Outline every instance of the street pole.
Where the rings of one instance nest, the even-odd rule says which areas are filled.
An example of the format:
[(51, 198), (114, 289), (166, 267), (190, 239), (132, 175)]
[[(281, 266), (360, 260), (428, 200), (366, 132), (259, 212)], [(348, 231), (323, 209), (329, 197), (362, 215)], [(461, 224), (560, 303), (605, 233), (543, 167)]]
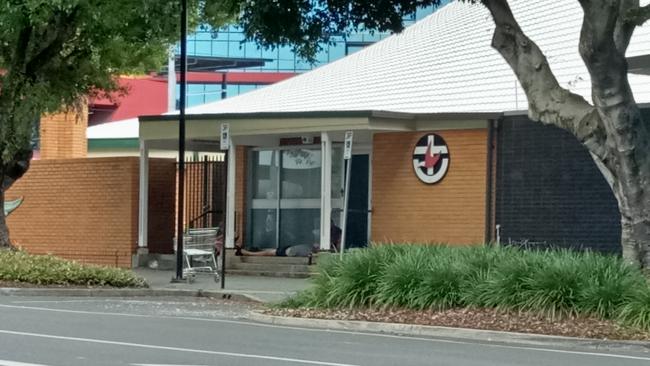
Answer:
[(230, 142), (229, 123), (222, 123), (220, 129), (220, 148), (224, 153), (224, 160), (226, 163), (226, 173), (223, 197), (223, 228), (221, 228), (223, 235), (223, 242), (221, 254), (221, 289), (225, 289), (226, 245), (226, 237), (228, 221), (228, 206), (227, 202), (228, 192), (228, 184), (230, 165), (229, 158)]
[(345, 249), (345, 245), (347, 234), (347, 223), (349, 199), (349, 194), (351, 174), (352, 156), (353, 131), (346, 131), (345, 135), (344, 144), (344, 160), (346, 163), (346, 172), (344, 194), (344, 205), (342, 214), (341, 241), (339, 246), (340, 252), (340, 259), (343, 259)]
[[(184, 162), (185, 158), (185, 118), (186, 96), (186, 80), (187, 58), (187, 0), (181, 0), (181, 20), (180, 31), (181, 35), (180, 48), (181, 52), (180, 59), (180, 95), (179, 118), (178, 165), (178, 184), (177, 231), (176, 280), (179, 281), (183, 279), (183, 252), (184, 230), (184, 216), (185, 166)], [(170, 72), (175, 72), (175, 70), (170, 70)]]

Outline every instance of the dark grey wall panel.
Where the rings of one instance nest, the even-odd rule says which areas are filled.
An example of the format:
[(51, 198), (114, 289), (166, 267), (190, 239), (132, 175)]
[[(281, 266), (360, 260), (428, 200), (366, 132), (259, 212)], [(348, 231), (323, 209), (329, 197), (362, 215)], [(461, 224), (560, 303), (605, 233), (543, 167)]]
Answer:
[(590, 248), (594, 250), (620, 253), (620, 217), (616, 201), (608, 185), (585, 148), (569, 133), (558, 128), (533, 122), (523, 117), (509, 117), (500, 122), (498, 126), (496, 223), (501, 225), (501, 242), (536, 247)]

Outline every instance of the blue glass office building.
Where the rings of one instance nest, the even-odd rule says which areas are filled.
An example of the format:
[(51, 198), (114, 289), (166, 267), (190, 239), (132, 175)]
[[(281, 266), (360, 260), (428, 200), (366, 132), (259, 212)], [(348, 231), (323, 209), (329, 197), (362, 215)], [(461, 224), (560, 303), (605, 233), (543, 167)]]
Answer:
[[(205, 56), (235, 58), (252, 58), (269, 60), (263, 66), (229, 71), (231, 73), (261, 73), (293, 74), (304, 72), (336, 60), (355, 52), (390, 35), (389, 33), (381, 33), (359, 32), (343, 37), (338, 37), (333, 44), (323, 44), (323, 50), (316, 55), (316, 62), (312, 64), (297, 56), (290, 47), (278, 47), (274, 49), (264, 49), (254, 42), (244, 40), (244, 34), (239, 26), (228, 26), (216, 32), (206, 29), (200, 29), (188, 37), (188, 56)], [(188, 84), (188, 106), (198, 105), (222, 99), (222, 84), (206, 79), (205, 83), (197, 80)], [(268, 84), (281, 79), (271, 79), (266, 75), (258, 80), (249, 77), (244, 81), (232, 81), (225, 83), (226, 97), (235, 96)], [(410, 25), (432, 13), (435, 7), (425, 7), (405, 19), (405, 27)]]

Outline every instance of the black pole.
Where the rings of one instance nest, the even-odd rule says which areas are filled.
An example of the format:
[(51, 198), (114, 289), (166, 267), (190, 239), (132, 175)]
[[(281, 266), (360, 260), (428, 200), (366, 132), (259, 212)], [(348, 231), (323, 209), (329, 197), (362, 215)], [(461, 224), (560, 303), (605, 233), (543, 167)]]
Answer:
[[(178, 181), (177, 234), (176, 280), (182, 280), (183, 276), (183, 250), (184, 228), (184, 219), (185, 163), (185, 118), (186, 96), (186, 79), (187, 57), (187, 0), (181, 0), (181, 24), (180, 28), (181, 36), (180, 46), (181, 50), (180, 61), (180, 95), (179, 118), (179, 123), (178, 160), (179, 158)], [(175, 70), (170, 70), (170, 72), (175, 72)]]
[(221, 87), (221, 99), (226, 99), (227, 95), (227, 76), (226, 72), (223, 72), (222, 74)]
[(226, 255), (226, 236), (227, 214), (227, 201), (228, 179), (229, 157), (228, 150), (225, 150), (224, 159), (226, 163), (226, 170), (223, 199), (223, 230), (223, 244), (221, 256), (221, 289), (225, 289), (225, 277)]

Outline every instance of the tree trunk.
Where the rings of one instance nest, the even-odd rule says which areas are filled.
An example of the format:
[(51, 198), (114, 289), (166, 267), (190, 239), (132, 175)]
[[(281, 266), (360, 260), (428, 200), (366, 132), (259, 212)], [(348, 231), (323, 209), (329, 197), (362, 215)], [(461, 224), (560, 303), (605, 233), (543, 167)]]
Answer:
[(528, 98), (530, 119), (560, 127), (570, 132), (588, 149), (597, 165), (610, 185), (619, 205), (622, 226), (621, 241), (624, 259), (650, 269), (650, 127), (642, 118), (627, 79), (627, 64), (624, 55), (635, 27), (624, 20), (624, 15), (638, 5), (638, 0), (600, 0), (580, 1), (584, 14), (579, 51), (591, 76), (593, 105), (581, 97), (560, 86), (552, 71), (544, 54), (534, 42), (526, 36), (514, 17), (507, 0), (482, 0), (483, 4), (488, 8), (496, 25), (492, 45), (508, 63), (518, 78)]
[(643, 268), (650, 268), (650, 217), (648, 217), (647, 212), (643, 215), (640, 215), (635, 212), (631, 213), (627, 213), (621, 212), (621, 218), (622, 232), (621, 239), (624, 259), (629, 262), (634, 264), (638, 264)]
[(0, 204), (2, 205), (3, 209), (0, 213), (0, 249), (3, 249), (11, 247), (8, 228), (6, 224), (6, 220), (4, 212), (4, 205), (5, 199), (4, 200), (5, 193), (4, 195), (4, 190), (0, 188)]
[(3, 209), (0, 213), (0, 248), (12, 247), (9, 232), (4, 211), (5, 194), (13, 184), (25, 174), (28, 170), (33, 153), (31, 150), (23, 150), (14, 155), (13, 161), (7, 164), (0, 166), (0, 203)]
[[(650, 192), (643, 182), (650, 182), (650, 172), (647, 162), (642, 162), (641, 167), (630, 168), (631, 163), (623, 163), (619, 161), (631, 158), (617, 150), (619, 155), (612, 159), (616, 163), (617, 169), (612, 186), (613, 192), (618, 202), (621, 219), (621, 241), (623, 256), (627, 262), (638, 264), (643, 268), (650, 268)], [(636, 159), (632, 159), (636, 163), (640, 162)]]

